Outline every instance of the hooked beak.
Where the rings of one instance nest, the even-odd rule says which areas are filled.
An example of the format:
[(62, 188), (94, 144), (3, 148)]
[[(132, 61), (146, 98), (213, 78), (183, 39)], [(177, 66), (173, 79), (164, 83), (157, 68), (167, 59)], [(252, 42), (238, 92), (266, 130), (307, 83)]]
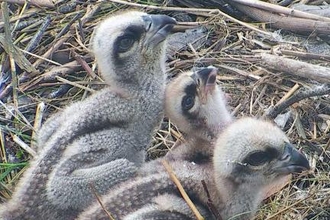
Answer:
[(173, 28), (176, 23), (175, 19), (166, 15), (146, 15), (142, 17), (145, 23), (146, 27), (147, 34), (146, 35), (146, 40), (144, 44), (145, 47), (150, 47), (152, 48), (156, 46), (160, 43), (165, 40)]
[(196, 81), (198, 82), (198, 91), (200, 98), (202, 104), (206, 104), (208, 94), (212, 92), (215, 89), (216, 85), (216, 78), (218, 69), (212, 66), (209, 66), (209, 67), (201, 69), (197, 71), (197, 77)]
[(272, 169), (274, 173), (279, 173), (277, 174), (285, 175), (293, 173), (301, 173), (302, 171), (309, 170), (310, 166), (308, 161), (306, 157), (300, 152), (294, 148), (291, 144), (287, 143), (286, 143), (283, 154), (282, 154), (281, 158), (275, 165), (273, 169)]

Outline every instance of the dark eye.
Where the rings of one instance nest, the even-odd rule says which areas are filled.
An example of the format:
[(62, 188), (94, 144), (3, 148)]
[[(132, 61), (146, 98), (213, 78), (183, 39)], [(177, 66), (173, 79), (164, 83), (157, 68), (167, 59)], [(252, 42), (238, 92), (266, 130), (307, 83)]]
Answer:
[(183, 110), (187, 110), (191, 109), (194, 105), (195, 101), (194, 96), (188, 95), (187, 95), (183, 97), (182, 104), (181, 103)]
[(265, 163), (270, 161), (271, 158), (270, 158), (268, 153), (263, 151), (258, 151), (250, 154), (244, 159), (243, 163), (250, 164), (248, 165), (255, 166), (259, 166), (265, 164)]
[(134, 36), (128, 35), (126, 36), (121, 37), (121, 38), (118, 42), (118, 50), (119, 48), (118, 52), (121, 53), (127, 52), (133, 45), (135, 41), (135, 40)]

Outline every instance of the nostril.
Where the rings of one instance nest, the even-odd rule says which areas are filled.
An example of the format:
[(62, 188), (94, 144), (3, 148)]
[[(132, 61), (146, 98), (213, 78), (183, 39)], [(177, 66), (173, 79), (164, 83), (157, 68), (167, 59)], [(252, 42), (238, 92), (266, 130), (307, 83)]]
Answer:
[(146, 25), (145, 26), (146, 31), (149, 31), (152, 25), (152, 20), (150, 16), (149, 15), (145, 15), (143, 16), (142, 17), (142, 18)]
[(212, 75), (214, 74), (210, 75), (210, 76), (207, 81), (207, 84), (211, 84), (215, 83), (216, 79), (216, 75)]
[(286, 154), (282, 155), (281, 159), (282, 161), (289, 160), (290, 159), (290, 155), (289, 154)]

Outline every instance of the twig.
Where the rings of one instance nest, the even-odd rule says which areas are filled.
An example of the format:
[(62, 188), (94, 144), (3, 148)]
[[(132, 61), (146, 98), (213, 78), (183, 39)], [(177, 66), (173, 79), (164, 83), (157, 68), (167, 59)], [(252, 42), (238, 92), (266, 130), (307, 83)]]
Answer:
[[(49, 71), (35, 78), (31, 81), (27, 83), (23, 84), (20, 85), (20, 87), (21, 91), (25, 91), (32, 88), (38, 84), (42, 82), (47, 81), (55, 80), (56, 76), (62, 75), (60, 76), (66, 75), (72, 73), (81, 69), (81, 65), (76, 61), (72, 61), (61, 66), (58, 66), (53, 68)], [(87, 56), (83, 58), (88, 62), (92, 59), (91, 58)]]
[(34, 157), (38, 156), (37, 155), (37, 153), (24, 142), (16, 135), (12, 135), (13, 141), (16, 143), (27, 152)]
[(224, 70), (228, 71), (241, 75), (248, 77), (255, 80), (259, 80), (261, 77), (247, 72), (243, 70), (233, 67), (226, 65), (218, 65), (216, 66), (222, 69), (226, 69)]
[(59, 97), (61, 97), (66, 94), (69, 90), (70, 89), (74, 86), (66, 84), (65, 84), (61, 85), (60, 84), (59, 88), (54, 91), (53, 91), (46, 96), (47, 99), (55, 99)]
[(46, 30), (49, 26), (51, 23), (51, 16), (47, 15), (44, 21), (36, 33), (33, 37), (28, 44), (25, 49), (26, 51), (31, 52), (38, 46), (39, 46), (40, 41), (44, 34)]
[(193, 212), (197, 218), (199, 220), (204, 220), (204, 219), (197, 209), (196, 207), (191, 200), (178, 179), (175, 175), (172, 168), (171, 167), (166, 160), (162, 160), (162, 163), (169, 175), (171, 179), (178, 188), (182, 196), (187, 203), (190, 208)]
[(81, 12), (78, 12), (68, 23), (60, 32), (56, 35), (54, 40), (55, 40), (61, 37), (67, 33), (71, 28), (72, 24), (83, 16)]
[(276, 105), (278, 105), (285, 101), (286, 100), (299, 88), (299, 84), (296, 83), (284, 96), (280, 99)]
[(42, 102), (38, 104), (35, 116), (34, 125), (34, 129), (32, 130), (31, 141), (31, 148), (35, 150), (37, 149), (36, 143), (37, 139), (37, 134), (41, 126), (43, 115), (45, 107), (45, 103), (43, 102)]
[(15, 22), (15, 26), (11, 29), (14, 31), (20, 31), (32, 25), (33, 26), (39, 26), (43, 21), (40, 19), (31, 19), (27, 20), (23, 20), (23, 21), (18, 20)]
[[(48, 49), (45, 54), (33, 63), (34, 68), (38, 66), (45, 60), (49, 62), (54, 62), (47, 59), (49, 57), (66, 41), (71, 37), (71, 36), (70, 32), (68, 35), (68, 32), (72, 26), (73, 23), (80, 18), (81, 18), (82, 14), (80, 13), (79, 13), (75, 15), (69, 22), (55, 37), (52, 43), (53, 43), (53, 46)], [(31, 75), (30, 77), (32, 77)]]
[(260, 9), (249, 6), (238, 4), (240, 3), (232, 3), (235, 7), (248, 16), (260, 22), (266, 23), (271, 27), (279, 28), (299, 33), (315, 34), (326, 35), (326, 36), (330, 34), (330, 21), (318, 21), (310, 19), (294, 17), (290, 17), (284, 16), (274, 13)]
[(5, 36), (0, 34), (0, 45), (2, 45), (2, 46), (8, 55), (13, 54), (15, 58), (15, 63), (23, 70), (24, 70), (29, 73), (34, 73), (38, 72), (27, 59), (17, 47), (16, 49), (16, 46), (12, 44), (10, 44), (11, 40), (6, 38)]
[(252, 92), (250, 104), (250, 112), (251, 116), (253, 114), (253, 110), (255, 106), (260, 100), (264, 95), (268, 87), (267, 83), (266, 85), (264, 85), (262, 89), (257, 98), (253, 101), (253, 93), (255, 89), (252, 90)]
[[(52, 60), (48, 59), (43, 56), (40, 56), (36, 54), (32, 53), (22, 49), (19, 49), (20, 51), (27, 54), (31, 56), (42, 60), (42, 61), (46, 61), (55, 65), (60, 66), (61, 66), (61, 64)], [(29, 76), (31, 77), (35, 75), (34, 73), (34, 75), (30, 74)]]
[[(32, 16), (30, 15), (34, 15), (39, 12), (39, 9), (34, 8), (29, 10), (28, 9), (28, 13), (27, 11), (23, 14), (21, 16), (19, 15), (12, 15), (10, 18), (10, 22), (16, 22), (14, 21), (20, 20), (27, 19), (25, 18)], [(0, 20), (0, 27), (1, 29), (4, 25), (4, 22)]]
[(97, 76), (88, 64), (82, 57), (83, 56), (81, 56), (73, 51), (74, 57), (75, 59), (83, 68), (94, 80), (95, 78), (96, 80)]
[(304, 52), (288, 50), (280, 50), (280, 53), (284, 55), (292, 56), (296, 56), (296, 57), (308, 59), (308, 60), (313, 59), (319, 59), (327, 61), (330, 61), (330, 55), (322, 54), (317, 54)]
[(280, 104), (273, 107), (266, 113), (266, 116), (273, 119), (285, 109), (292, 105), (293, 104), (298, 102), (304, 99), (316, 96), (329, 95), (330, 95), (330, 84), (327, 85), (317, 86), (314, 87), (314, 88), (304, 91), (299, 92)]
[(96, 190), (93, 184), (91, 183), (89, 184), (91, 189), (92, 189), (93, 193), (95, 196), (98, 202), (101, 206), (102, 208), (105, 212), (109, 219), (114, 220), (115, 220), (112, 216), (111, 214), (106, 208), (101, 200), (101, 199), (97, 192), (96, 191)]
[[(47, 7), (52, 8), (54, 7), (54, 3), (50, 0), (29, 0), (28, 2), (33, 5), (39, 7)], [(20, 4), (24, 4), (28, 1), (24, 0), (3, 0), (9, 2), (9, 3)]]
[(319, 21), (326, 21), (330, 22), (330, 18), (328, 18), (305, 12), (297, 10), (298, 9), (291, 9), (281, 6), (266, 2), (253, 0), (230, 0), (230, 2), (234, 2), (239, 4), (246, 5), (251, 7), (269, 11), (274, 12), (280, 14), (284, 14), (290, 16), (290, 18), (295, 17), (302, 18), (311, 19)]
[[(20, 118), (22, 118), (26, 125), (31, 129), (33, 129), (32, 125), (30, 123), (26, 118), (18, 109), (19, 108), (14, 108), (15, 112), (15, 115), (0, 99), (0, 105), (4, 107), (4, 109), (16, 119), (20, 122), (23, 123)], [(19, 116), (21, 117), (18, 117)]]
[(278, 70), (276, 71), (281, 71), (292, 74), (298, 76), (307, 78), (323, 83), (330, 83), (330, 68), (322, 67), (324, 66), (315, 65), (304, 62), (291, 59), (280, 56), (263, 53), (264, 54), (260, 54), (261, 62), (263, 62), (264, 66), (268, 68)]
[[(298, 3), (296, 3), (290, 6), (292, 8), (296, 10), (297, 10), (313, 14), (320, 16), (326, 17), (330, 17), (330, 7), (329, 2), (328, 0), (328, 4), (324, 4), (320, 3), (316, 5), (308, 5), (302, 2)], [(317, 1), (313, 1), (313, 3), (317, 3)], [(311, 1), (308, 3), (312, 3)]]
[[(66, 41), (70, 37), (69, 35), (71, 34), (68, 34), (62, 37), (63, 38), (57, 39), (59, 40), (45, 52), (43, 56), (36, 56), (35, 54), (33, 55), (37, 57), (40, 58), (36, 60), (33, 64), (33, 66), (37, 68), (40, 64), (44, 61), (50, 62), (56, 64), (57, 65), (59, 64), (55, 62), (51, 60), (47, 59), (48, 58)], [(31, 77), (33, 77), (32, 75)]]
[[(91, 4), (90, 3), (87, 7), (87, 10), (83, 17), (80, 19), (81, 25), (82, 28), (86, 23), (86, 22), (90, 21), (93, 17), (95, 13), (96, 13), (100, 10), (101, 6), (100, 4), (95, 5)], [(80, 24), (78, 23), (76, 26), (77, 26)]]
[(205, 193), (206, 191), (207, 197), (208, 199), (207, 204), (209, 208), (209, 209), (215, 218), (215, 219), (220, 220), (222, 220), (222, 218), (219, 212), (215, 206), (214, 205), (209, 192), (206, 184), (204, 180), (201, 180), (201, 182), (203, 186)]
[(93, 93), (96, 91), (92, 89), (81, 85), (77, 83), (70, 81), (58, 76), (54, 77), (59, 81), (60, 81), (67, 84), (80, 88), (90, 92)]
[(0, 143), (1, 147), (0, 145), (1, 148), (0, 155), (3, 161), (3, 162), (7, 163), (8, 162), (7, 157), (5, 145), (5, 140), (4, 133), (1, 128), (0, 126)]
[(10, 31), (9, 17), (8, 6), (7, 2), (3, 2), (1, 5), (2, 11), (2, 17), (4, 22), (5, 38), (7, 42), (8, 50), (7, 52), (9, 56), (10, 62), (11, 71), (11, 75), (12, 79), (11, 80), (13, 96), (13, 100), (15, 108), (18, 108), (18, 81), (17, 77), (15, 64), (14, 57), (14, 47), (11, 34)]
[(232, 17), (218, 9), (208, 9), (194, 8), (190, 8), (170, 7), (165, 7), (149, 5), (135, 3), (123, 1), (121, 0), (109, 0), (112, 2), (137, 7), (148, 9), (160, 10), (169, 11), (177, 11), (189, 13), (200, 12), (205, 12), (210, 14), (210, 16), (213, 15), (213, 16), (217, 14), (221, 15), (236, 23), (237, 23), (250, 29), (268, 36), (272, 36), (272, 33), (264, 31), (263, 31), (252, 25), (241, 21)]
[(290, 209), (300, 203), (307, 200), (310, 196), (311, 198), (311, 195), (308, 195), (308, 196), (302, 199), (301, 199), (294, 203), (288, 206), (274, 214), (268, 217), (267, 218), (266, 220), (270, 219), (274, 219), (275, 216), (279, 215), (279, 214), (284, 212), (285, 211)]

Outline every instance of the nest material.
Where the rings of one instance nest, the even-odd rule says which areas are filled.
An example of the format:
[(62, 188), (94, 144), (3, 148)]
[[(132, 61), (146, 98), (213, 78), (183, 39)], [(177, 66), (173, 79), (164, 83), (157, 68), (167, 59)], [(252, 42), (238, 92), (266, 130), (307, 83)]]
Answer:
[[(272, 25), (261, 17), (253, 16), (259, 10), (263, 10), (260, 16), (270, 12), (281, 19), (286, 18), (287, 8), (274, 5), (273, 12), (263, 4), (256, 6), (243, 4), (236, 0), (230, 6), (224, 1), (173, 1), (171, 6), (167, 2), (150, 5), (119, 1), (86, 3), (74, 1), (60, 1), (56, 2), (36, 0), (28, 3), (13, 0), (1, 4), (2, 19), (0, 23), (0, 28), (4, 34), (0, 35), (1, 72), (0, 79), (0, 132), (1, 152), (0, 176), (1, 184), (0, 198), (2, 202), (8, 199), (16, 182), (24, 171), (29, 159), (36, 155), (34, 139), (42, 120), (70, 103), (83, 99), (94, 91), (102, 88), (103, 84), (95, 72), (93, 58), (89, 52), (88, 47), (91, 34), (95, 25), (110, 14), (133, 8), (154, 13), (164, 13), (176, 17), (179, 21), (178, 29), (195, 28), (199, 25), (203, 26), (203, 30), (197, 29), (199, 36), (194, 35), (194, 40), (189, 39), (189, 33), (178, 38), (180, 42), (186, 40), (183, 45), (179, 43), (172, 47), (168, 62), (169, 79), (180, 72), (194, 67), (212, 65), (219, 68), (218, 82), (228, 97), (228, 103), (236, 118), (249, 116), (275, 118), (292, 142), (306, 153), (313, 169), (310, 173), (294, 178), (291, 184), (266, 201), (257, 214), (256, 219), (319, 219), (329, 216), (330, 199), (330, 100), (329, 96), (330, 72), (330, 46), (324, 29), (314, 32), (302, 31), (305, 35), (298, 35), (287, 26)], [(166, 118), (155, 135), (148, 153), (151, 159), (164, 154), (181, 138), (180, 131)], [(298, 18), (310, 21), (329, 22), (328, 18), (321, 18), (298, 13)], [(197, 8), (206, 6), (213, 9)], [(247, 15), (260, 21), (251, 20)], [(250, 21), (245, 22), (236, 18)], [(224, 13), (215, 8), (220, 8)]]

